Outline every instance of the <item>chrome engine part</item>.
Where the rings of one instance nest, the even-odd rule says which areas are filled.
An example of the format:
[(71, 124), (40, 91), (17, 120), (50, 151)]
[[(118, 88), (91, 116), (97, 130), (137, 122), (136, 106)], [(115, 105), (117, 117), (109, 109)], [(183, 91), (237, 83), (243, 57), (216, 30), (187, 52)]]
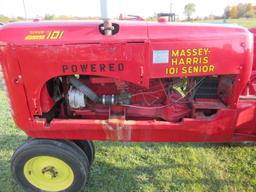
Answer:
[(82, 92), (75, 88), (71, 87), (68, 92), (68, 102), (71, 108), (77, 109), (86, 107), (86, 98)]

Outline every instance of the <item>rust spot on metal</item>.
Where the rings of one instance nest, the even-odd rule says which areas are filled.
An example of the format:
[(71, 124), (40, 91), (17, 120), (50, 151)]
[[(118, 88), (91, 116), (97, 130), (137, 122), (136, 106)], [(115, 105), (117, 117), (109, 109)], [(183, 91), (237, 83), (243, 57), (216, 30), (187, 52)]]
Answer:
[(137, 122), (133, 121), (128, 121), (117, 119), (110, 119), (108, 120), (102, 120), (101, 123), (102, 124), (107, 137), (107, 139), (115, 141), (129, 141), (131, 140), (132, 126), (133, 125)]

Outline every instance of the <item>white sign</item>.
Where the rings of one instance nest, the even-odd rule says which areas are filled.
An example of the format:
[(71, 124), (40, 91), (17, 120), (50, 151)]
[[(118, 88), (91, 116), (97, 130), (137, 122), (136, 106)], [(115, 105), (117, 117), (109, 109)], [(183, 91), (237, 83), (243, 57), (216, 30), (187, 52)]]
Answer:
[(153, 53), (153, 64), (168, 64), (169, 62), (169, 50), (154, 50)]

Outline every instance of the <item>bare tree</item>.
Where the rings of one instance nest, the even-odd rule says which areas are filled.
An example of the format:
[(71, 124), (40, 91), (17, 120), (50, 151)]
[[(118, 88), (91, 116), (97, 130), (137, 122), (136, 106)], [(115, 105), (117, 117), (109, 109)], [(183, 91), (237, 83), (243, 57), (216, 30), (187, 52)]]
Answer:
[(193, 3), (189, 3), (185, 5), (184, 9), (184, 13), (187, 17), (187, 20), (190, 21), (191, 19), (191, 17), (196, 10), (196, 5)]
[(224, 19), (226, 19), (230, 18), (231, 14), (231, 7), (230, 6), (226, 6), (226, 8), (224, 10)]
[(247, 11), (247, 4), (239, 3), (237, 6), (238, 11), (237, 16), (239, 18), (244, 17)]

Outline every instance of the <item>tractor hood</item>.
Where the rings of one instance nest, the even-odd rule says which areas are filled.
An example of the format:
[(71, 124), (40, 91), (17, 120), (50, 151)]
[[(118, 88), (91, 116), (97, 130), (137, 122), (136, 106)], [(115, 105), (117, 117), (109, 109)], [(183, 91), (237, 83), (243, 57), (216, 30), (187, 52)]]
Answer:
[(0, 28), (0, 42), (15, 44), (20, 44), (25, 45), (29, 44), (54, 45), (73, 44), (90, 43), (102, 43), (108, 41), (112, 42), (129, 41), (142, 41), (147, 39), (147, 23), (140, 23), (138, 26), (136, 22), (126, 22), (120, 24), (120, 30), (118, 34), (111, 36), (105, 36), (100, 33), (99, 29), (99, 25), (102, 24), (102, 21), (83, 22), (81, 21), (50, 21), (52, 22), (44, 21), (38, 21), (34, 22), (29, 22), (23, 23), (23, 22), (7, 24)]
[(234, 25), (199, 24), (168, 23), (152, 23), (133, 21), (117, 21), (112, 23), (116, 23), (121, 27), (117, 34), (110, 36), (104, 36), (99, 31), (99, 26), (103, 21), (50, 21), (52, 22), (44, 21), (35, 21), (33, 22), (22, 22), (7, 24), (1, 27), (0, 28), (0, 43), (3, 44), (30, 45), (28, 44), (49, 45), (78, 44), (85, 43), (102, 43), (107, 42), (112, 43), (119, 42), (142, 42), (150, 40), (160, 41), (173, 40), (178, 41), (182, 40), (211, 39), (232, 38), (232, 36), (242, 35), (249, 33), (247, 29)]

